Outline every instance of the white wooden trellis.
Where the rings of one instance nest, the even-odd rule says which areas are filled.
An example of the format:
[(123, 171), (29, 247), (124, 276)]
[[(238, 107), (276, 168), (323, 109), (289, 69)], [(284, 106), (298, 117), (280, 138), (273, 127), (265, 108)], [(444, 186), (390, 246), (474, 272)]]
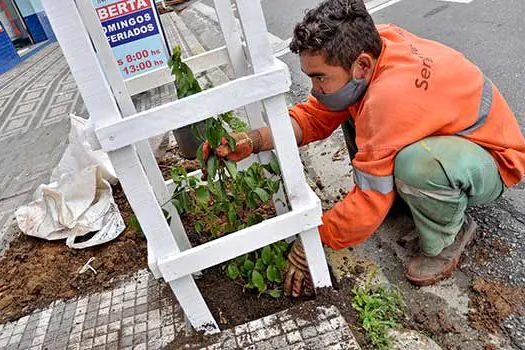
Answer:
[[(321, 224), (321, 208), (320, 201), (306, 183), (284, 96), (291, 84), (287, 66), (273, 57), (261, 5), (259, 0), (234, 0), (242, 29), (239, 33), (230, 0), (215, 0), (217, 15), (225, 37), (226, 46), (191, 58), (186, 61), (194, 71), (201, 72), (227, 63), (232, 65), (237, 79), (195, 95), (142, 112), (137, 113), (131, 101), (129, 89), (121, 77), (95, 13), (89, 0), (41, 0), (83, 98), (94, 126), (96, 137), (102, 149), (108, 153), (124, 191), (148, 241), (148, 263), (157, 278), (162, 277), (168, 282), (190, 322), (196, 329), (211, 333), (220, 331), (193, 279), (192, 274), (283, 239), (299, 234), (304, 246), (315, 288), (330, 286), (331, 282), (317, 227)], [(170, 229), (160, 207), (169, 197), (169, 182), (164, 182), (147, 143), (148, 138), (245, 106), (251, 127), (269, 126), (272, 132), (275, 148), (291, 210), (279, 210), (280, 215), (256, 225), (196, 247), (191, 248), (177, 212), (172, 206), (168, 205), (174, 219)], [(267, 160), (270, 154), (261, 154), (260, 160)]]

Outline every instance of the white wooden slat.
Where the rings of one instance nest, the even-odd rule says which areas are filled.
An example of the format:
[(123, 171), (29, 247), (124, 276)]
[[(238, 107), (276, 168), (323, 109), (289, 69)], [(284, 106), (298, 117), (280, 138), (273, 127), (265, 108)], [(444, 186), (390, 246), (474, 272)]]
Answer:
[(288, 72), (281, 66), (276, 65), (274, 69), (254, 75), (240, 78), (222, 85), (182, 99), (137, 114), (123, 120), (116, 121), (112, 124), (95, 130), (104, 151), (114, 150), (163, 133), (167, 131), (179, 128), (205, 119), (211, 115), (217, 115), (237, 108), (261, 99), (280, 94), (288, 90), (291, 83)]
[[(104, 33), (103, 29), (91, 0), (76, 0), (81, 16), (91, 38), (103, 67), (110, 86), (119, 106), (123, 116), (127, 117), (137, 113), (135, 106), (127, 90), (126, 85), (114, 56), (111, 48)], [(173, 219), (171, 224), (172, 232), (181, 250), (189, 249), (191, 245), (187, 236), (176, 209), (170, 202), (171, 196), (164, 182), (163, 176), (158, 166), (150, 145), (146, 139), (135, 144), (136, 149), (143, 167), (157, 199), (160, 204), (168, 203), (164, 208), (169, 212)], [(156, 256), (154, 250), (149, 256)], [(150, 265), (155, 263), (153, 260)]]
[(283, 94), (263, 101), (263, 105), (266, 111), (267, 122), (271, 129), (274, 142), (275, 151), (280, 165), (283, 179), (292, 209), (293, 211), (296, 205), (301, 203), (308, 198), (304, 189), (309, 188), (304, 177), (303, 166), (301, 162), (286, 103)]
[[(128, 90), (132, 96), (161, 86), (166, 84), (173, 83), (174, 79), (169, 68), (167, 66), (153, 71), (142, 74), (127, 80), (126, 83)], [(192, 70), (195, 75), (230, 63), (228, 53), (226, 47), (225, 46), (194, 56), (182, 60), (192, 69)]]
[[(211, 315), (204, 299), (191, 275), (189, 275), (175, 281), (171, 280), (168, 283), (174, 292), (178, 302), (184, 311), (186, 316), (197, 331), (209, 335), (219, 333), (220, 330), (215, 320)], [(197, 307), (202, 305), (206, 308)]]
[(241, 38), (242, 34), (236, 24), (236, 21), (231, 6), (231, 0), (214, 0), (214, 6), (225, 41), (232, 68), (236, 77), (241, 77), (249, 74), (244, 50)]
[(303, 244), (313, 284), (315, 288), (330, 287), (332, 284), (329, 272), (325, 254), (317, 227), (316, 227), (299, 234), (300, 238)]
[(191, 69), (195, 75), (196, 74), (200, 73), (225, 65), (229, 65), (230, 61), (228, 53), (226, 46), (223, 46), (216, 49), (197, 55), (184, 59), (183, 60)]
[[(121, 117), (118, 108), (107, 83), (79, 14), (73, 0), (42, 0), (42, 4), (55, 33), (88, 110), (96, 124), (101, 125)], [(130, 146), (109, 154), (121, 183), (131, 205), (140, 219), (147, 218), (143, 227), (148, 240), (160, 248), (156, 250), (163, 255), (168, 252), (175, 253), (178, 249), (147, 180), (133, 146)], [(212, 325), (213, 330), (219, 330), (212, 316), (203, 300), (198, 298), (199, 292), (195, 285), (186, 281), (191, 276), (171, 287), (180, 300), (192, 300), (183, 304), (186, 314), (192, 314), (192, 320), (194, 327), (201, 330), (204, 326)]]
[(301, 232), (317, 228), (321, 223), (321, 209), (316, 196), (310, 191), (310, 201), (302, 204), (300, 208), (288, 213), (266, 220), (259, 224), (228, 235), (193, 248), (187, 251), (159, 258), (159, 268), (165, 278), (169, 280), (174, 280), (195, 272), (211, 267), (280, 240), (285, 239)]
[[(246, 76), (252, 73), (249, 68), (242, 41), (242, 34), (238, 27), (237, 22), (233, 13), (230, 0), (214, 0), (215, 9), (221, 30), (224, 36), (233, 71), (236, 77)], [(257, 129), (265, 126), (262, 116), (262, 110), (259, 102), (257, 101), (244, 107), (248, 117), (249, 124), (251, 129)]]
[(235, 0), (246, 44), (249, 57), (255, 73), (266, 70), (274, 64), (274, 59), (269, 38), (265, 19), (260, 0)]
[(148, 91), (167, 84), (173, 83), (174, 79), (171, 75), (169, 68), (164, 67), (141, 74), (126, 80), (127, 88), (131, 96), (139, 94), (143, 92)]
[[(215, 7), (220, 26), (225, 38), (233, 69), (237, 76), (244, 76), (252, 73), (248, 66), (241, 38), (242, 33), (239, 30), (238, 24), (233, 12), (230, 1), (215, 0)], [(244, 107), (247, 114), (250, 127), (253, 130), (267, 126), (263, 119), (261, 105), (258, 101)], [(282, 203), (286, 203), (286, 198), (282, 187), (277, 194), (273, 198), (276, 208), (277, 214), (280, 215), (288, 212), (288, 206)], [(263, 152), (253, 159), (263, 163), (268, 163), (274, 155), (268, 152)]]
[[(309, 188), (305, 180), (301, 162), (285, 100), (284, 95), (280, 95), (266, 100), (262, 103), (266, 111), (267, 122), (271, 129), (277, 157), (281, 166), (281, 170), (290, 203), (292, 207), (292, 212), (306, 200), (305, 189)], [(313, 284), (315, 288), (330, 286), (331, 282), (324, 253), (317, 228), (302, 232), (300, 236), (303, 241), (305, 251), (311, 271), (313, 280)], [(321, 205), (318, 200), (319, 218), (321, 217)]]
[[(102, 126), (111, 123), (112, 121), (120, 119), (120, 114), (115, 100), (111, 97), (112, 93), (104, 78), (104, 74), (100, 66), (89, 39), (86, 31), (82, 25), (82, 21), (74, 4), (71, 0), (43, 0), (42, 3), (55, 32), (58, 33), (57, 38), (67, 62), (76, 81), (84, 102), (89, 109), (90, 116), (97, 126)], [(82, 55), (82, 62), (77, 62), (79, 55)], [(99, 116), (105, 116), (101, 119)]]
[[(143, 231), (151, 245), (156, 258), (172, 254), (178, 254), (180, 251), (172, 235), (161, 209), (156, 200), (147, 178), (141, 166), (137, 155), (132, 145), (109, 153), (110, 157), (126, 195), (133, 210), (139, 219)], [(216, 323), (191, 276), (185, 276), (182, 280), (176, 283), (169, 283), (183, 309), (193, 326), (199, 331), (205, 331), (209, 333), (214, 333), (219, 331)]]

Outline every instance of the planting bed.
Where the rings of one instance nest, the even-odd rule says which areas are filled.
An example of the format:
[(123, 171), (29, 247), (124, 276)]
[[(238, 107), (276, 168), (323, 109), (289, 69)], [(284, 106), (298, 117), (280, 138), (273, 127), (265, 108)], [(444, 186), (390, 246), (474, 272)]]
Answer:
[[(113, 187), (114, 197), (126, 224), (126, 229), (118, 238), (106, 244), (82, 250), (74, 250), (67, 247), (64, 240), (51, 242), (27, 236), (22, 234), (12, 242), (9, 248), (0, 259), (0, 323), (12, 321), (30, 313), (36, 309), (45, 307), (56, 300), (73, 298), (113, 288), (126, 278), (132, 276), (136, 271), (147, 267), (147, 243), (142, 233), (129, 226), (133, 213), (120, 186)], [(230, 280), (224, 270), (225, 265), (219, 265), (205, 271), (197, 283), (210, 309), (221, 328), (226, 329), (288, 308), (301, 303), (307, 299), (280, 298), (276, 299), (266, 295), (259, 296), (257, 292), (245, 290), (240, 282)], [(169, 150), (159, 164), (166, 178), (169, 178), (169, 169), (181, 163), (189, 172), (198, 169), (198, 162), (182, 160), (175, 147)], [(194, 224), (200, 218), (188, 213), (181, 217), (193, 246), (207, 242), (210, 238), (194, 231)], [(275, 210), (271, 202), (256, 209), (255, 212), (266, 218), (274, 216)], [(90, 269), (81, 274), (77, 273), (92, 257), (96, 258), (90, 265), (98, 272), (94, 274)]]
[[(123, 279), (132, 275), (138, 270), (147, 267), (147, 243), (142, 233), (138, 232), (128, 226), (118, 238), (109, 243), (102, 245), (80, 250), (73, 250), (65, 245), (65, 240), (53, 241), (47, 241), (22, 234), (11, 243), (10, 247), (0, 259), (0, 323), (15, 320), (38, 308), (45, 307), (55, 300), (67, 299), (100, 291), (114, 287)], [(132, 216), (132, 212), (119, 184), (113, 188), (115, 200), (127, 224)], [(90, 265), (97, 271), (96, 275), (90, 270), (81, 274), (77, 273), (92, 257), (96, 258)]]

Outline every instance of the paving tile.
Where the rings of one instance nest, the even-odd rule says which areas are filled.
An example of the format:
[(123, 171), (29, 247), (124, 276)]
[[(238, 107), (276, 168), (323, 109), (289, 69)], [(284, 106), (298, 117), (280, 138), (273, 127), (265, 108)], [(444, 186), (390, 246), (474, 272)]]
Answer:
[(131, 335), (127, 336), (122, 336), (120, 340), (119, 346), (122, 347), (128, 346), (132, 346), (133, 342), (133, 336)]
[(19, 346), (19, 349), (27, 349), (31, 347), (32, 345), (32, 340), (30, 339), (26, 340), (24, 340), (20, 342), (18, 346)]
[(110, 343), (118, 341), (118, 336), (119, 336), (118, 332), (112, 332), (107, 335), (107, 343)]
[(105, 345), (106, 341), (106, 335), (95, 336), (93, 343), (93, 346), (96, 346)]
[(148, 310), (148, 305), (146, 304), (140, 304), (142, 305), (138, 305), (134, 308), (134, 312), (135, 314), (139, 314), (146, 313)]
[(106, 350), (119, 350), (119, 346), (118, 342), (112, 342), (114, 343), (110, 343), (106, 345)]
[(316, 336), (318, 333), (315, 327), (313, 326), (308, 326), (310, 327), (303, 328), (301, 331), (301, 332), (303, 339), (311, 338)]
[(289, 344), (294, 344), (302, 341), (302, 337), (300, 332), (298, 331), (293, 331), (291, 332), (286, 334), (286, 338), (287, 338)]
[(146, 332), (147, 328), (147, 324), (144, 322), (145, 323), (141, 323), (135, 324), (134, 329), (134, 333), (137, 334), (141, 333)]

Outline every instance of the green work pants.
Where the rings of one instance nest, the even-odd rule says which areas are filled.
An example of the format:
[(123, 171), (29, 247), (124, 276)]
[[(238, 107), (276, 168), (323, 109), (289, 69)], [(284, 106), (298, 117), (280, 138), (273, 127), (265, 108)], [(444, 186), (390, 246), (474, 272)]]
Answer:
[(502, 193), (505, 187), (498, 172), (497, 166), (492, 156), (484, 149), (478, 145), (463, 138), (454, 136), (439, 136), (424, 139), (409, 146), (400, 151), (395, 160), (395, 178), (397, 191), (410, 208), (420, 237), (420, 245), (424, 254), (431, 256), (436, 256), (445, 248), (452, 244), (463, 223), (466, 208), (474, 205), (486, 203), (497, 199)]

